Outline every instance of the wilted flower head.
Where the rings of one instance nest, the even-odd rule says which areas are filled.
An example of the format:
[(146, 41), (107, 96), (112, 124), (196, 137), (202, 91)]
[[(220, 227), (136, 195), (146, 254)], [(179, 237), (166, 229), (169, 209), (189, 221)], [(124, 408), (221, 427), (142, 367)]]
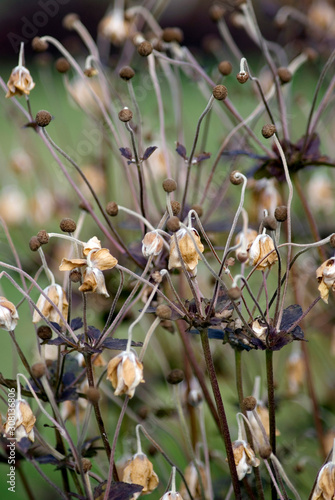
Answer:
[(286, 364), (287, 370), (288, 389), (291, 396), (296, 395), (303, 384), (305, 379), (305, 365), (302, 354), (301, 352), (293, 352), (289, 357)]
[(159, 234), (157, 231), (151, 231), (147, 233), (146, 234), (142, 241), (142, 252), (144, 256), (144, 257), (148, 257), (152, 255), (156, 256), (160, 254), (162, 250), (163, 246), (163, 238)]
[(252, 467), (258, 467), (260, 463), (259, 459), (255, 455), (255, 454), (250, 445), (246, 441), (242, 440), (237, 440), (232, 443), (234, 457), (238, 478), (240, 481), (244, 478), (246, 474), (250, 474), (252, 470)]
[(10, 98), (16, 95), (20, 96), (24, 94), (28, 96), (30, 92), (34, 87), (35, 85), (28, 69), (23, 66), (16, 66), (13, 70), (7, 83), (8, 91), (5, 98)]
[(118, 46), (122, 45), (128, 36), (130, 27), (129, 22), (124, 19), (124, 12), (120, 9), (114, 7), (100, 22), (98, 28), (99, 33), (106, 38), (108, 38), (113, 45)]
[[(203, 498), (202, 493), (201, 485), (200, 484), (197, 469), (192, 461), (186, 468), (184, 473), (185, 479), (187, 483), (194, 500), (199, 500)], [(200, 473), (201, 478), (206, 500), (209, 500), (210, 496), (209, 495), (205, 465), (201, 461), (197, 460), (197, 467)], [(183, 482), (180, 488), (180, 493), (185, 500), (190, 500), (190, 497), (188, 493), (184, 483)]]
[(170, 491), (166, 493), (159, 499), (162, 500), (183, 500), (183, 498), (180, 493), (176, 492), (174, 492)]
[(23, 438), (27, 438), (33, 442), (34, 440), (34, 432), (33, 428), (36, 421), (36, 419), (29, 405), (26, 401), (22, 399), (18, 399), (15, 403), (15, 413), (9, 409), (7, 413), (7, 420), (4, 425), (4, 429), (7, 434), (12, 437), (16, 436), (15, 437), (18, 442)]
[(107, 368), (107, 377), (111, 382), (115, 390), (115, 395), (127, 394), (131, 398), (133, 397), (136, 387), (142, 382), (144, 382), (143, 375), (143, 365), (138, 359), (136, 354), (131, 351), (124, 351), (109, 361)]
[[(185, 228), (181, 228), (175, 233), (178, 243), (182, 259), (188, 272), (194, 272), (198, 263), (198, 260), (201, 259), (196, 249), (197, 246), (199, 252), (204, 253), (204, 247), (201, 242), (200, 237), (198, 233), (195, 229), (191, 229), (194, 239), (196, 243), (196, 248), (189, 233)], [(182, 266), (180, 261), (175, 239), (176, 238), (172, 237), (170, 247), (170, 251), (168, 267), (169, 269), (176, 268), (181, 268)]]
[(153, 470), (153, 466), (145, 454), (141, 453), (136, 453), (124, 468), (122, 476), (122, 481), (127, 483), (138, 484), (144, 487), (140, 493), (135, 493), (134, 498), (136, 498), (141, 495), (150, 493), (158, 486), (159, 482), (158, 476)]
[[(261, 428), (252, 411), (248, 411), (247, 414), (250, 424), (252, 431), (252, 435), (257, 439), (254, 439), (254, 448), (257, 453), (261, 448), (266, 448), (268, 444), (265, 439)], [(269, 412), (268, 410), (261, 401), (257, 401), (257, 406), (255, 410), (256, 411), (264, 429), (267, 437), (269, 437), (269, 430), (270, 426), (269, 421)], [(276, 436), (280, 435), (280, 433), (276, 428)]]
[(328, 303), (329, 290), (335, 291), (335, 257), (333, 257), (322, 263), (320, 267), (316, 271), (316, 276), (318, 280), (319, 284), (318, 289), (320, 291), (320, 295), (322, 299), (325, 303)]
[[(273, 240), (269, 235), (265, 234), (259, 234), (255, 239), (252, 244), (249, 251), (249, 264), (253, 266), (257, 266), (256, 269), (264, 271), (272, 266), (278, 259), (277, 253), (276, 253)], [(266, 254), (268, 256), (265, 258)]]
[(13, 331), (17, 324), (19, 317), (16, 308), (13, 303), (9, 301), (4, 297), (0, 296), (0, 328), (9, 331)]
[(249, 251), (252, 244), (258, 234), (256, 230), (248, 228), (245, 235), (243, 231), (242, 231), (236, 235), (235, 240), (235, 245), (240, 245), (235, 252), (236, 257), (239, 261), (247, 263), (249, 262)]
[[(67, 319), (68, 309), (68, 302), (66, 296), (65, 290), (61, 286), (57, 284), (47, 286), (44, 290), (45, 295), (55, 304), (62, 313), (64, 318)], [(37, 307), (41, 312), (45, 318), (52, 322), (55, 322), (62, 325), (62, 321), (58, 313), (52, 304), (41, 294), (36, 304)], [(36, 323), (42, 320), (44, 318), (34, 309), (33, 318), (33, 323)]]
[(335, 443), (333, 446), (333, 455), (332, 460), (323, 466), (319, 472), (317, 479), (316, 485), (314, 490), (313, 495), (311, 500), (334, 500), (335, 496), (335, 468), (334, 453)]
[(75, 259), (63, 259), (59, 268), (62, 271), (70, 271), (76, 268), (85, 267), (82, 284), (79, 288), (79, 291), (86, 292), (95, 292), (103, 295), (109, 297), (105, 284), (105, 280), (102, 271), (105, 270), (114, 268), (118, 262), (116, 258), (111, 255), (108, 249), (102, 248), (99, 240), (95, 237), (93, 237), (83, 246), (83, 255), (87, 258)]

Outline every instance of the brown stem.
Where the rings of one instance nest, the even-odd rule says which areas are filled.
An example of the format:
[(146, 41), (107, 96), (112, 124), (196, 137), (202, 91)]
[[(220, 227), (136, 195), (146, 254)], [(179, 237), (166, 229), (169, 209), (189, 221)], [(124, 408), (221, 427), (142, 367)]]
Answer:
[[(274, 389), (273, 366), (273, 351), (266, 350), (266, 365), (267, 381), (268, 397), (269, 419), (269, 438), (272, 451), (275, 456), (276, 453), (276, 431), (275, 410)], [(277, 500), (277, 494), (275, 486), (272, 482), (271, 487), (272, 500)]]

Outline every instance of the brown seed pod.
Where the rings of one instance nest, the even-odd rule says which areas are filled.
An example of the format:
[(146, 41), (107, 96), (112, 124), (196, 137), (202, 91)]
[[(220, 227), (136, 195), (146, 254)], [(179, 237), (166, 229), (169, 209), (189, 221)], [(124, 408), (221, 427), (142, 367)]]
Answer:
[(196, 204), (191, 206), (192, 210), (194, 210), (196, 212), (200, 219), (202, 217), (203, 213), (203, 207), (200, 205)]
[(174, 369), (167, 375), (166, 379), (168, 383), (173, 385), (178, 384), (184, 380), (184, 372), (180, 369)]
[(120, 121), (124, 122), (128, 122), (133, 118), (133, 114), (131, 110), (129, 108), (125, 107), (119, 112), (118, 116)]
[(211, 19), (213, 22), (217, 22), (224, 16), (225, 12), (225, 10), (223, 6), (216, 4), (215, 4), (211, 6), (209, 10), (209, 15)]
[(118, 214), (118, 206), (116, 202), (112, 201), (109, 201), (106, 207), (106, 211), (108, 215), (113, 216), (117, 216)]
[(41, 245), (46, 244), (49, 242), (49, 237), (48, 233), (44, 230), (40, 230), (37, 234), (37, 238), (39, 241)]
[(168, 305), (162, 304), (156, 307), (156, 316), (162, 319), (169, 320), (171, 317), (172, 313), (171, 309)]
[(47, 50), (49, 46), (48, 42), (41, 40), (41, 38), (37, 36), (38, 37), (34, 37), (31, 44), (34, 51), (39, 52), (43, 52)]
[(177, 184), (175, 180), (170, 178), (168, 178), (164, 180), (162, 184), (164, 191), (169, 192), (169, 193), (175, 191), (177, 188)]
[(244, 72), (239, 72), (236, 76), (237, 79), (239, 83), (243, 84), (249, 79), (249, 75), (248, 72), (242, 71)]
[(174, 216), (172, 217), (170, 217), (167, 222), (167, 229), (171, 232), (177, 232), (180, 228), (180, 220), (178, 217)]
[(37, 237), (38, 236), (34, 236), (30, 239), (29, 243), (29, 247), (31, 251), (37, 251), (40, 246), (41, 246), (40, 242)]
[(273, 135), (276, 131), (276, 128), (274, 124), (267, 124), (262, 127), (262, 133), (263, 137), (267, 139), (273, 136)]
[(99, 389), (95, 387), (90, 387), (86, 389), (85, 393), (87, 397), (88, 401), (89, 401), (92, 403), (97, 403), (99, 400), (101, 396)]
[(290, 82), (292, 78), (292, 73), (285, 67), (281, 67), (277, 69), (277, 73), (282, 84), (284, 84)]
[(263, 220), (263, 225), (266, 229), (271, 230), (275, 230), (277, 227), (277, 222), (275, 218), (276, 217), (270, 216), (266, 216)]
[(153, 47), (151, 43), (147, 41), (143, 41), (137, 46), (137, 50), (140, 56), (141, 55), (142, 57), (146, 57), (148, 56), (152, 53)]
[(275, 217), (278, 222), (282, 222), (286, 221), (287, 217), (287, 207), (283, 205), (284, 206), (278, 206), (275, 210), (275, 214), (274, 212)]
[(238, 185), (242, 183), (243, 182), (243, 178), (242, 177), (238, 171), (232, 171), (230, 175), (230, 182), (234, 185)]
[(229, 75), (232, 71), (232, 64), (228, 61), (221, 61), (218, 66), (218, 69), (220, 73), (224, 76), (225, 76)]
[(71, 271), (69, 275), (70, 280), (74, 283), (77, 283), (81, 281), (82, 276), (81, 272), (75, 269)]
[(334, 248), (335, 248), (335, 233), (333, 234), (332, 234), (330, 238), (330, 242), (329, 242), (331, 247)]
[(227, 294), (229, 298), (233, 301), (234, 301), (238, 300), (241, 296), (241, 290), (240, 288), (236, 286), (237, 287), (233, 287), (229, 289), (228, 288)]
[(135, 71), (129, 66), (124, 66), (120, 69), (119, 74), (119, 76), (124, 80), (129, 80), (133, 78), (135, 74)]
[(261, 458), (265, 460), (270, 458), (272, 451), (272, 449), (270, 445), (264, 445), (259, 448), (259, 454)]
[(39, 379), (44, 375), (46, 371), (46, 367), (44, 363), (35, 363), (35, 364), (31, 366), (31, 371), (35, 378)]
[(36, 124), (41, 127), (45, 127), (51, 122), (52, 118), (52, 116), (48, 111), (44, 110), (41, 110), (37, 112), (35, 119)]
[(227, 88), (223, 85), (218, 85), (216, 86), (215, 86), (212, 93), (213, 93), (214, 98), (218, 100), (225, 100), (228, 94)]
[(78, 15), (74, 13), (68, 13), (63, 19), (62, 23), (63, 27), (69, 30), (72, 30), (73, 28), (74, 23), (80, 19)]
[(52, 331), (50, 327), (46, 325), (42, 325), (38, 327), (37, 332), (38, 337), (42, 340), (50, 340), (52, 337)]
[(70, 70), (71, 66), (67, 59), (65, 57), (61, 57), (57, 59), (55, 63), (55, 67), (58, 72), (63, 74), (64, 73), (68, 72)]
[(179, 214), (181, 209), (181, 205), (180, 202), (176, 201), (177, 200), (172, 200), (171, 203), (172, 212), (174, 216), (175, 216)]
[(182, 42), (184, 38), (183, 32), (180, 28), (176, 27), (168, 27), (163, 30), (163, 32), (162, 37), (163, 41), (168, 43), (173, 42), (182, 43)]
[(69, 218), (63, 218), (60, 223), (60, 229), (64, 232), (73, 233), (76, 229), (76, 223), (73, 219)]
[(247, 411), (251, 411), (255, 409), (257, 405), (257, 401), (255, 397), (251, 396), (250, 396), (243, 398), (243, 410)]

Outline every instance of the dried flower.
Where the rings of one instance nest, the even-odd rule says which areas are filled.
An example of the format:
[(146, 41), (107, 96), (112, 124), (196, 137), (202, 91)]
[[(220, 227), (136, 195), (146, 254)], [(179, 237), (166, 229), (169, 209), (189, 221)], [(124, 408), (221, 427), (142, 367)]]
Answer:
[[(197, 469), (192, 461), (186, 468), (184, 473), (185, 479), (188, 485), (190, 492), (195, 500), (199, 500), (203, 498), (202, 493), (201, 485), (200, 484)], [(205, 465), (201, 461), (197, 460), (197, 467), (199, 471), (201, 478), (206, 500), (209, 500), (210, 496), (209, 495)], [(185, 500), (190, 500), (190, 497), (188, 493), (184, 483), (180, 486), (180, 493)]]
[(235, 252), (236, 258), (241, 262), (249, 263), (249, 250), (253, 242), (258, 234), (256, 230), (248, 228), (245, 235), (243, 231), (237, 234), (235, 238), (235, 245), (241, 244), (239, 248)]
[(335, 291), (335, 257), (333, 257), (322, 263), (320, 267), (316, 271), (316, 276), (318, 280), (319, 284), (318, 288), (321, 297), (324, 302), (328, 304), (329, 290)]
[[(58, 313), (53, 305), (41, 294), (36, 304), (37, 308), (42, 312), (43, 318), (35, 309), (33, 315), (33, 323), (36, 323), (40, 321), (45, 318), (52, 322), (62, 324), (62, 321)], [(67, 318), (68, 310), (68, 303), (65, 290), (58, 284), (50, 285), (43, 290), (45, 294), (62, 313), (65, 319)]]
[(163, 239), (159, 234), (157, 231), (151, 231), (147, 233), (146, 234), (142, 241), (142, 252), (145, 257), (148, 257), (152, 255), (156, 256), (160, 254), (162, 250), (163, 246)]
[(137, 353), (124, 351), (109, 361), (107, 368), (107, 379), (110, 380), (115, 390), (115, 395), (127, 394), (131, 399), (133, 396), (136, 388), (140, 383), (144, 382), (143, 375), (143, 364), (138, 360)]
[(34, 87), (35, 85), (28, 69), (23, 66), (17, 65), (12, 71), (9, 79), (7, 83), (8, 91), (5, 98), (10, 98), (16, 95), (20, 96), (24, 94), (28, 96), (30, 92)]
[(176, 492), (174, 492), (170, 491), (166, 493), (159, 499), (162, 500), (183, 500), (183, 498), (180, 493)]
[(286, 364), (287, 372), (288, 387), (289, 395), (293, 396), (297, 394), (299, 390), (303, 385), (305, 378), (305, 364), (301, 352), (293, 352), (289, 357)]
[(249, 264), (253, 266), (257, 266), (256, 269), (264, 271), (272, 266), (278, 259), (277, 253), (276, 253), (273, 240), (269, 235), (265, 234), (261, 234), (256, 237), (251, 246), (249, 252), (249, 257), (250, 261)]
[(29, 405), (25, 400), (21, 399), (17, 399), (15, 402), (15, 408), (9, 408), (7, 414), (7, 419), (4, 425), (4, 429), (7, 435), (14, 437), (18, 442), (23, 438), (27, 438), (33, 442), (34, 440), (34, 432), (33, 428), (36, 421), (36, 419)]
[(242, 440), (237, 440), (232, 443), (234, 457), (238, 478), (240, 481), (244, 478), (246, 474), (250, 474), (252, 470), (252, 467), (258, 467), (260, 463), (259, 459), (255, 455), (255, 454), (250, 445), (246, 441)]
[[(263, 449), (267, 448), (268, 444), (264, 438), (263, 432), (254, 415), (252, 411), (248, 411), (247, 413), (253, 436), (257, 439), (254, 439), (254, 448), (256, 453)], [(256, 411), (264, 429), (267, 436), (269, 437), (269, 412), (268, 410), (261, 401), (257, 401), (257, 408), (253, 411)], [(276, 436), (280, 436), (280, 432), (276, 428)]]
[(9, 331), (13, 331), (16, 327), (19, 316), (17, 312), (16, 308), (13, 303), (9, 301), (4, 297), (0, 296), (0, 328)]
[(334, 451), (335, 443), (333, 446), (333, 456), (332, 460), (323, 466), (319, 472), (317, 479), (316, 485), (314, 490), (313, 495), (311, 500), (334, 500), (335, 496), (335, 470)]
[(148, 494), (152, 492), (159, 484), (159, 480), (157, 474), (153, 470), (153, 466), (145, 454), (141, 453), (136, 453), (128, 462), (123, 470), (122, 481), (127, 483), (136, 484), (143, 486), (141, 493), (135, 493), (133, 498), (137, 498), (139, 496), (143, 494)]
[[(198, 233), (195, 229), (192, 229), (194, 239), (197, 245), (195, 246), (191, 237), (187, 230), (182, 228), (176, 232), (176, 236), (181, 256), (188, 272), (194, 272), (198, 263), (198, 260), (201, 259), (196, 249), (196, 246), (199, 252), (203, 253), (204, 247), (201, 242), (200, 237)], [(174, 236), (171, 241), (170, 248), (170, 253), (168, 267), (169, 269), (182, 267), (179, 257), (179, 255)]]
[(108, 38), (113, 45), (118, 46), (122, 45), (128, 36), (129, 32), (129, 22), (124, 19), (124, 14), (122, 10), (116, 8), (109, 12), (100, 22), (98, 28), (99, 33), (106, 38)]

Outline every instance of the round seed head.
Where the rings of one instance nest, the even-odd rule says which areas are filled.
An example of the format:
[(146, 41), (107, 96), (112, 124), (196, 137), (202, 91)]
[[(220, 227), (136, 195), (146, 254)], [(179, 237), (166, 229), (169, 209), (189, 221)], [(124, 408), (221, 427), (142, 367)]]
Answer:
[(37, 237), (41, 245), (43, 244), (47, 244), (49, 241), (49, 237), (48, 233), (44, 230), (41, 230), (37, 233)]
[(174, 216), (172, 217), (170, 217), (167, 222), (167, 229), (171, 232), (177, 232), (180, 228), (180, 220), (178, 217)]
[(216, 85), (213, 90), (213, 94), (214, 98), (218, 100), (225, 100), (228, 94), (227, 88), (223, 85)]
[(200, 205), (194, 204), (191, 208), (196, 212), (200, 219), (202, 217), (203, 213), (203, 207)]
[(47, 42), (43, 40), (42, 41), (40, 37), (34, 37), (32, 41), (32, 47), (34, 51), (39, 52), (43, 52), (47, 50), (49, 46), (48, 42)]
[(292, 78), (292, 73), (285, 67), (280, 67), (279, 69), (278, 67), (277, 73), (282, 84), (288, 83)]
[(225, 76), (229, 75), (232, 71), (232, 64), (228, 61), (221, 61), (218, 66), (218, 69), (220, 73), (224, 76)]
[(38, 236), (34, 236), (30, 239), (29, 243), (29, 247), (31, 251), (37, 251), (40, 246), (41, 246), (40, 242), (37, 237)]
[(169, 193), (175, 191), (177, 188), (177, 184), (175, 180), (170, 178), (168, 178), (164, 180), (162, 184), (164, 191), (169, 192)]
[(69, 30), (72, 30), (73, 28), (74, 23), (80, 19), (78, 15), (74, 13), (68, 13), (63, 19), (62, 23), (63, 27)]
[(246, 73), (245, 71), (243, 72), (239, 72), (236, 76), (237, 79), (239, 83), (243, 84), (249, 79), (249, 75), (247, 71)]
[(162, 319), (169, 320), (171, 317), (172, 312), (170, 307), (167, 305), (162, 304), (156, 307), (156, 316), (157, 316)]
[(74, 283), (77, 283), (81, 281), (81, 276), (82, 278), (81, 272), (75, 269), (71, 271), (69, 275), (70, 280)]
[(46, 325), (42, 325), (38, 327), (37, 332), (38, 337), (42, 340), (50, 340), (52, 337), (52, 331), (50, 327)]
[(241, 252), (243, 251), (239, 252), (238, 252), (236, 256), (238, 261), (241, 263), (243, 263), (247, 261), (248, 259), (248, 253), (246, 252)]
[(330, 242), (330, 246), (333, 248), (335, 248), (335, 233), (331, 235)]
[(135, 74), (135, 71), (129, 66), (123, 66), (120, 70), (119, 72), (119, 76), (123, 79), (125, 80), (129, 80), (133, 78)]
[(92, 403), (97, 403), (99, 400), (101, 395), (99, 389), (95, 387), (89, 387), (85, 392), (86, 395), (89, 402), (90, 401)]
[(118, 212), (118, 206), (116, 202), (112, 201), (108, 202), (106, 209), (107, 214), (111, 216), (117, 216)]
[(309, 61), (313, 62), (314, 61), (318, 58), (318, 52), (314, 49), (310, 47), (307, 47), (304, 52), (307, 56)]
[(230, 175), (230, 182), (234, 185), (238, 185), (242, 183), (243, 182), (243, 178), (242, 177), (238, 171), (232, 171)]
[(118, 116), (120, 121), (124, 122), (128, 122), (133, 118), (133, 114), (131, 110), (129, 108), (125, 107), (119, 112)]
[(67, 59), (63, 57), (61, 57), (56, 60), (55, 65), (56, 70), (60, 73), (65, 73), (69, 71), (71, 67), (71, 66)]
[(163, 30), (163, 32), (162, 37), (163, 41), (168, 43), (174, 41), (178, 43), (182, 43), (184, 37), (183, 33), (181, 29), (176, 27), (168, 27)]
[(262, 133), (263, 137), (267, 139), (273, 136), (273, 135), (276, 131), (276, 128), (274, 124), (267, 124), (262, 127)]
[(167, 375), (166, 379), (168, 383), (173, 385), (178, 384), (184, 380), (184, 372), (180, 369), (174, 369)]
[(229, 289), (227, 293), (229, 298), (233, 301), (234, 301), (238, 300), (241, 296), (241, 291), (239, 287), (233, 287)]
[(251, 396), (250, 396), (243, 398), (243, 409), (246, 411), (251, 411), (255, 409), (257, 405), (257, 401), (255, 397)]
[(73, 219), (69, 218), (65, 218), (61, 220), (60, 225), (60, 229), (64, 232), (73, 233), (76, 229), (76, 223)]
[(140, 56), (146, 57), (150, 55), (152, 53), (153, 47), (151, 43), (147, 41), (143, 41), (138, 45), (137, 50)]
[(275, 217), (278, 222), (282, 222), (286, 221), (287, 217), (287, 207), (283, 205), (284, 206), (278, 206), (275, 210), (275, 214), (274, 212)]
[(35, 364), (31, 366), (31, 371), (35, 378), (39, 379), (45, 374), (46, 368), (45, 364), (43, 363), (35, 363)]
[(181, 205), (179, 201), (174, 200), (172, 201), (171, 202), (171, 206), (174, 217), (175, 216), (179, 214), (181, 209)]
[(225, 13), (225, 9), (221, 5), (215, 4), (210, 7), (209, 12), (210, 17), (213, 22), (217, 22), (223, 17)]
[(263, 220), (263, 225), (266, 229), (271, 230), (275, 230), (277, 227), (277, 222), (275, 218), (276, 217), (270, 216), (266, 216)]
[(52, 116), (48, 111), (44, 110), (39, 110), (41, 111), (37, 112), (35, 119), (36, 124), (41, 127), (45, 127), (49, 124), (52, 119)]
[(260, 447), (259, 452), (260, 457), (265, 460), (270, 458), (272, 451), (271, 446), (269, 445), (264, 445)]

